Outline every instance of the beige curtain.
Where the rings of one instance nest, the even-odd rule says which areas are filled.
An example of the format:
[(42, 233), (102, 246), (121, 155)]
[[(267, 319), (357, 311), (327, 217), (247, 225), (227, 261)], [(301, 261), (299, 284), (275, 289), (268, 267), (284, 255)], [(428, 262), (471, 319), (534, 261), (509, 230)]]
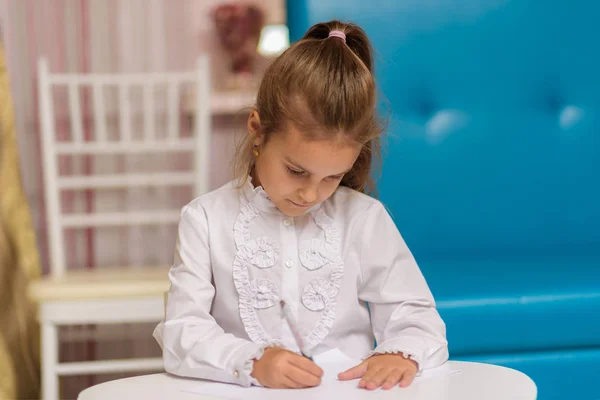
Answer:
[(3, 52), (0, 46), (0, 239), (0, 399), (31, 399), (39, 397), (39, 332), (35, 317), (35, 308), (26, 295), (28, 282), (41, 274), (37, 246), (28, 204), (22, 188), (11, 98)]

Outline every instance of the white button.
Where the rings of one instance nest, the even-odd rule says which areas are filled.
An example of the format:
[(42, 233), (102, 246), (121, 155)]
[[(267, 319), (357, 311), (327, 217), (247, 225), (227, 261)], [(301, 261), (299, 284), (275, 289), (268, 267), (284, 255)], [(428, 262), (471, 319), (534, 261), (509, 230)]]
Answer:
[(291, 221), (288, 219), (284, 219), (283, 222), (284, 226), (289, 227), (291, 225)]
[(235, 377), (239, 377), (239, 373), (236, 369), (236, 372), (235, 370), (233, 374)]
[(289, 260), (285, 262), (285, 266), (289, 268), (291, 268), (294, 264), (295, 263), (291, 260)]

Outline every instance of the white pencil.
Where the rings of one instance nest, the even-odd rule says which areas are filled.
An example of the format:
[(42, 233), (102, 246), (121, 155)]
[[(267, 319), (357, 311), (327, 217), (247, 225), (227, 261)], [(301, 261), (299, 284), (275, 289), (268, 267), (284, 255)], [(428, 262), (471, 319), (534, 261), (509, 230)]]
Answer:
[(291, 314), (289, 307), (285, 301), (281, 300), (280, 303), (282, 315), (284, 317), (288, 324), (302, 355), (312, 361), (312, 357), (309, 356), (304, 348), (304, 344), (300, 335), (296, 324)]

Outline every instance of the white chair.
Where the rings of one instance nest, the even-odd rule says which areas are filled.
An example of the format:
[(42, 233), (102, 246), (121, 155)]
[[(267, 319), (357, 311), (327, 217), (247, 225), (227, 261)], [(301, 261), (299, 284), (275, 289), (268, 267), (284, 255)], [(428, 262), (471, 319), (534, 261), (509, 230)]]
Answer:
[[(40, 59), (38, 68), (39, 100), (43, 145), (43, 161), (50, 255), (50, 274), (30, 286), (29, 294), (39, 305), (39, 318), (41, 326), (42, 364), (42, 398), (46, 400), (59, 399), (59, 376), (123, 372), (164, 370), (161, 358), (128, 359), (59, 363), (58, 326), (65, 325), (159, 322), (164, 314), (164, 296), (168, 289), (168, 266), (143, 268), (139, 267), (101, 268), (70, 271), (66, 265), (64, 231), (68, 228), (87, 228), (176, 224), (179, 218), (179, 209), (157, 211), (65, 214), (62, 209), (61, 192), (71, 190), (87, 190), (124, 189), (130, 187), (162, 187), (174, 185), (191, 185), (195, 196), (208, 191), (208, 175), (210, 135), (210, 77), (207, 56), (200, 56), (195, 71), (167, 73), (121, 74), (50, 74), (46, 60)], [(172, 154), (176, 152), (192, 152), (195, 166), (191, 172), (140, 173), (88, 176), (60, 176), (58, 165), (58, 156), (117, 154)], [(69, 142), (58, 141), (56, 136), (53, 91), (58, 88), (67, 89), (72, 138)], [(193, 137), (180, 136), (180, 91), (183, 85), (193, 85), (196, 99)], [(107, 134), (105, 89), (111, 87), (118, 92), (119, 140), (109, 139)], [(95, 141), (84, 140), (79, 90), (83, 87), (90, 87)], [(156, 135), (154, 94), (157, 87), (166, 88), (166, 108), (167, 132), (163, 135)], [(132, 117), (138, 116), (129, 103), (132, 88), (143, 95), (140, 116), (144, 120), (143, 138), (132, 130)]]

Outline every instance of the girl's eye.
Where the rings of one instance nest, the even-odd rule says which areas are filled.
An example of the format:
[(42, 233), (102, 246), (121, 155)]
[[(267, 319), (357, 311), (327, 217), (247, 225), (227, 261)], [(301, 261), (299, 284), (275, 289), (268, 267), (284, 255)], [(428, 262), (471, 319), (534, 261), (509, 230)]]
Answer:
[(289, 167), (287, 167), (287, 171), (292, 175), (296, 176), (300, 176), (304, 175), (304, 171), (301, 171), (293, 169)]
[(341, 180), (343, 178), (344, 174), (340, 175), (334, 176), (329, 177), (330, 180), (335, 181)]

